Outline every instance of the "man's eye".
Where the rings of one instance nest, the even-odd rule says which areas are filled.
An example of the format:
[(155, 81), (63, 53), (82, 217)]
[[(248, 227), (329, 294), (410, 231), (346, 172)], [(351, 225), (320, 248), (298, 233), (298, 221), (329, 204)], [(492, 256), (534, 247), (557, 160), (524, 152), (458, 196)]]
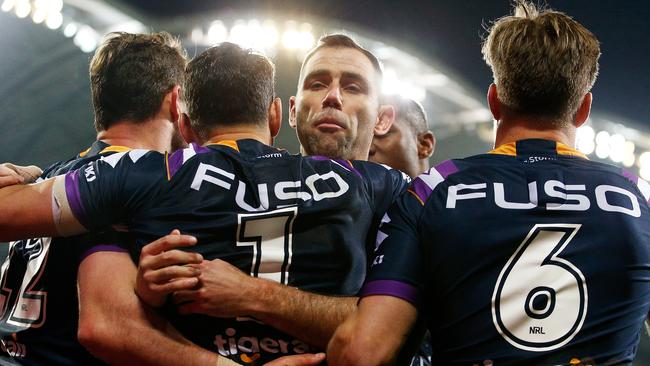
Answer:
[(312, 82), (309, 86), (310, 89), (315, 90), (321, 89), (326, 87), (326, 85), (325, 84), (321, 82), (315, 81), (316, 82)]
[(350, 84), (345, 87), (345, 90), (355, 93), (361, 92), (361, 87), (356, 84)]

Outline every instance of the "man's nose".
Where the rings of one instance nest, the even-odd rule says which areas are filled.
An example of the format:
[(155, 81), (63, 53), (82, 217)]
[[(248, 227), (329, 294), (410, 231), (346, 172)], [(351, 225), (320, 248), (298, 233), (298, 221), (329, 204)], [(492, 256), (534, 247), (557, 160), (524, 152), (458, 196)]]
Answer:
[(340, 110), (342, 109), (342, 104), (340, 88), (336, 85), (330, 87), (327, 94), (323, 100), (323, 108), (327, 107), (334, 108)]

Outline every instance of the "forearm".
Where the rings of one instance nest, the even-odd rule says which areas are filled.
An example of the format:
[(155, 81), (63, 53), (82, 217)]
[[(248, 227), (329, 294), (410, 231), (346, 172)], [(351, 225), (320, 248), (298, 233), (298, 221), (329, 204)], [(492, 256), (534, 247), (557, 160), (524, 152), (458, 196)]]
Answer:
[[(99, 358), (111, 365), (170, 365), (215, 366), (217, 359), (217, 355), (193, 344), (181, 336), (173, 329), (157, 329), (132, 319), (135, 314), (131, 314), (129, 319), (106, 318), (99, 322), (95, 322), (90, 330), (79, 327), (79, 340), (94, 356)], [(143, 317), (151, 318), (157, 316), (150, 314), (139, 314)], [(160, 324), (165, 324), (161, 319), (155, 319)]]
[(325, 296), (311, 293), (263, 279), (257, 279), (259, 287), (258, 301), (251, 305), (251, 315), (260, 320), (284, 332), (292, 335), (318, 348), (324, 349), (337, 327), (355, 310), (358, 297), (341, 297)]

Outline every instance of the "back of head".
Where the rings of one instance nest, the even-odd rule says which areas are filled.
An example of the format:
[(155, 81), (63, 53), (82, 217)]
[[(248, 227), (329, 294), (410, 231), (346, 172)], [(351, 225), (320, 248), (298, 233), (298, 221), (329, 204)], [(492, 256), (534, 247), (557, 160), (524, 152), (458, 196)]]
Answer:
[(428, 131), (428, 120), (426, 112), (421, 104), (414, 100), (397, 95), (386, 95), (382, 97), (382, 104), (391, 105), (395, 108), (396, 114), (394, 120), (398, 122), (403, 121), (407, 123), (408, 128), (410, 128), (415, 136), (422, 132)]
[(598, 59), (600, 55), (599, 42), (591, 32), (567, 15), (553, 10), (539, 10), (532, 4), (526, 1), (520, 0), (516, 2), (514, 15), (501, 18), (494, 22), (483, 45), (482, 51), (487, 64), (491, 66), (500, 102), (513, 113), (536, 120), (552, 121), (553, 127), (562, 127), (571, 123), (584, 96), (594, 84), (598, 71)]
[[(302, 79), (305, 66), (312, 57), (320, 50), (326, 48), (348, 48), (357, 50), (366, 56), (373, 66), (377, 76), (377, 82), (380, 86), (383, 76), (383, 70), (380, 62), (374, 54), (364, 48), (352, 38), (343, 34), (329, 34), (331, 35), (326, 35), (320, 38), (317, 45), (307, 53), (302, 63), (300, 73)], [(299, 86), (298, 90), (300, 90)]]
[(165, 96), (174, 86), (183, 84), (186, 61), (185, 51), (181, 47), (179, 41), (166, 32), (147, 34), (133, 34), (121, 32), (107, 34), (91, 60), (90, 69), (91, 90), (95, 115), (95, 126), (98, 131), (106, 130), (114, 123), (121, 120), (128, 120), (135, 123), (144, 121), (156, 115)]
[(247, 124), (261, 124), (266, 123), (269, 107), (275, 97), (274, 90), (274, 65), (268, 58), (249, 49), (243, 49), (238, 45), (230, 43), (223, 43), (205, 51), (193, 59), (188, 65), (186, 71), (186, 82), (183, 95), (194, 130), (204, 138), (208, 138), (211, 130), (217, 126)]

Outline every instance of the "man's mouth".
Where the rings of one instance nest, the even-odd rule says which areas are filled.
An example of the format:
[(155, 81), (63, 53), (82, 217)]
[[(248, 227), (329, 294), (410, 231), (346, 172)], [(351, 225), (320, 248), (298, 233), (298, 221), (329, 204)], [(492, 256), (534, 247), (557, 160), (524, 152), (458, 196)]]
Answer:
[(316, 128), (322, 132), (335, 132), (344, 130), (347, 128), (340, 121), (335, 118), (331, 117), (324, 117), (319, 119), (315, 125)]

